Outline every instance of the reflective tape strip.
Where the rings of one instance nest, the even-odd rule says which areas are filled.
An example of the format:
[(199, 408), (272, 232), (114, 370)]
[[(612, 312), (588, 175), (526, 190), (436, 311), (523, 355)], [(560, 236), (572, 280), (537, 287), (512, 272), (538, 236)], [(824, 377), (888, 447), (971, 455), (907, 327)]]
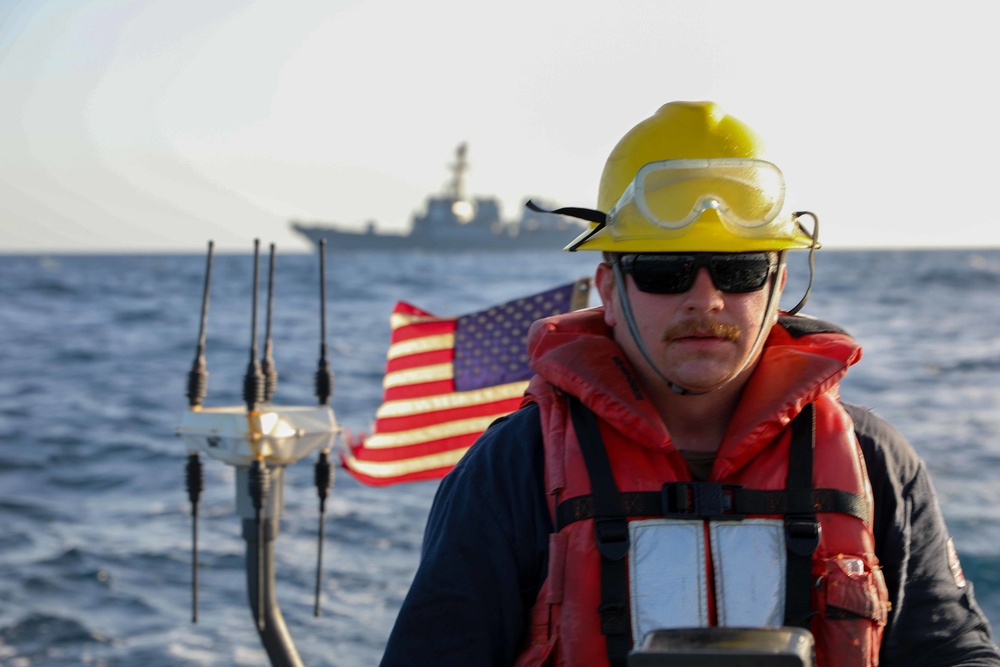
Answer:
[(784, 521), (772, 519), (749, 519), (737, 522), (715, 521), (710, 523), (710, 531), (715, 579), (718, 622), (720, 626), (749, 627), (767, 626), (772, 627), (781, 626), (784, 622), (786, 579), (786, 555)]
[(708, 626), (708, 616), (704, 536), (702, 521), (662, 519), (629, 522), (630, 542), (630, 597), (633, 643), (639, 646), (647, 633), (660, 628), (699, 627)]

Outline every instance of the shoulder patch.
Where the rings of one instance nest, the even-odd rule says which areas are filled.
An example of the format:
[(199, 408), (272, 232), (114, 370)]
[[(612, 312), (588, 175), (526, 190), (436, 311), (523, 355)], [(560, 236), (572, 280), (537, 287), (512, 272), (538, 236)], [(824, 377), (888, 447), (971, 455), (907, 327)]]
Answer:
[(790, 316), (786, 315), (779, 317), (779, 324), (788, 331), (792, 337), (797, 338), (810, 334), (833, 333), (851, 336), (848, 332), (842, 328), (826, 321), (802, 315)]

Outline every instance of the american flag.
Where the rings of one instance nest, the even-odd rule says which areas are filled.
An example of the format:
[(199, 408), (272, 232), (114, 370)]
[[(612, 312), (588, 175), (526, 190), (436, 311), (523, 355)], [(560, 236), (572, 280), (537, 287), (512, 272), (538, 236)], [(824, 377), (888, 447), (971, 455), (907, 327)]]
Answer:
[(518, 408), (532, 372), (528, 366), (526, 339), (529, 327), (535, 320), (587, 306), (590, 279), (582, 280), (459, 317), (439, 317), (403, 301), (396, 304), (389, 321), (392, 329), (385, 376), (383, 402), (377, 412), (372, 435), (347, 439), (348, 451), (341, 457), (345, 468), (363, 483), (378, 486), (410, 481), (438, 479), (447, 474), (490, 423)]

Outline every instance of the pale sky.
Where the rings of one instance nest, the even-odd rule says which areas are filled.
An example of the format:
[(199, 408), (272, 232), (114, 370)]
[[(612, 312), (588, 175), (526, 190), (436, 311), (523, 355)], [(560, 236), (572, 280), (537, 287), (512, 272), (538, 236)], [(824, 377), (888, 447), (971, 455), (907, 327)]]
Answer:
[(291, 251), (309, 248), (287, 228), (290, 218), (358, 226), (371, 219), (384, 229), (402, 229), (427, 195), (442, 189), (457, 144), (469, 145), (468, 191), (500, 197), (506, 218), (517, 218), (528, 195), (561, 205), (593, 206), (606, 154), (628, 129), (671, 99), (713, 100), (760, 132), (789, 183), (789, 206), (818, 213), (826, 247), (1000, 245), (998, 67), (1000, 50), (991, 3), (648, 0), (514, 0), (486, 3), (469, 0), (172, 0), (168, 2), (3, 0), (0, 4), (0, 252), (201, 251), (210, 238), (222, 249), (249, 250), (255, 237)]

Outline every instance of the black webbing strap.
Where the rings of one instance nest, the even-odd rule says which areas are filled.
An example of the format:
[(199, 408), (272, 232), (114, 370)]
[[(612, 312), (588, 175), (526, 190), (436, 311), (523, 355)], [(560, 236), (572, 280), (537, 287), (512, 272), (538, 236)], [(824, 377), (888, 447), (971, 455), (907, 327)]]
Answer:
[[(616, 505), (626, 517), (652, 517), (698, 519), (741, 519), (748, 515), (775, 515), (821, 513), (838, 513), (850, 515), (867, 522), (869, 514), (869, 503), (864, 496), (840, 489), (812, 489), (810, 494), (792, 493), (787, 490), (761, 490), (747, 489), (742, 486), (707, 482), (676, 482), (664, 484), (660, 491), (620, 493)], [(596, 514), (592, 495), (582, 495), (563, 500), (556, 509), (556, 531), (574, 522), (593, 518)]]
[(601, 602), (597, 610), (601, 618), (601, 632), (605, 635), (609, 661), (612, 667), (625, 667), (632, 642), (628, 604), (626, 557), (629, 547), (628, 521), (619, 501), (620, 496), (594, 414), (575, 397), (569, 395), (568, 399), (573, 423), (590, 480), (595, 522), (595, 536), (601, 559)]
[[(786, 542), (786, 572), (785, 625), (800, 627), (808, 629), (813, 612), (811, 608), (812, 555), (820, 541), (821, 527), (814, 512), (788, 513), (785, 518)], [(813, 404), (808, 404), (793, 420), (786, 487), (791, 497), (810, 497), (813, 492), (813, 453), (815, 441), (815, 412)]]

